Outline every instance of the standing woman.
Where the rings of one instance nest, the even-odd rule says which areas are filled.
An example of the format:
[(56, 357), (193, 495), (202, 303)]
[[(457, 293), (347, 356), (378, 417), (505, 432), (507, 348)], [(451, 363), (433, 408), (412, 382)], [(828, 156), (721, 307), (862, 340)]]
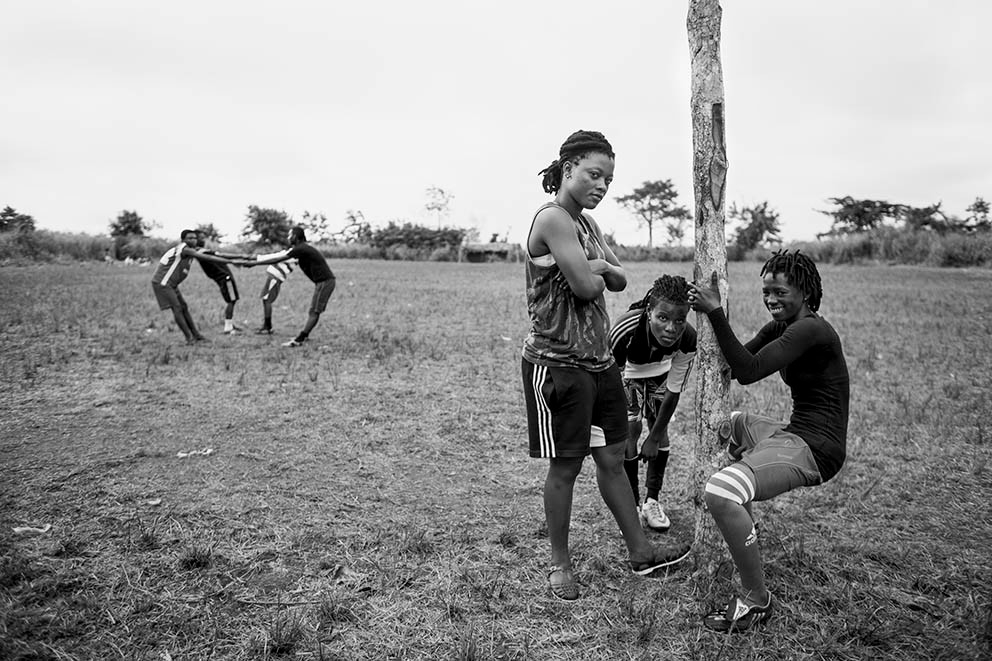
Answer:
[(621, 529), (628, 551), (630, 569), (643, 576), (684, 559), (690, 549), (658, 550), (649, 543), (642, 530), (623, 463), (627, 433), (626, 402), (620, 375), (610, 350), (604, 290), (621, 291), (627, 286), (625, 273), (594, 220), (582, 211), (595, 208), (606, 195), (614, 173), (614, 151), (600, 132), (580, 131), (573, 133), (560, 148), (559, 158), (541, 172), (543, 189), (556, 197), (536, 211), (527, 240), (526, 290), (531, 329), (523, 345), (522, 372), (528, 419), (530, 456), (550, 461), (544, 487), (544, 504), (551, 549), (550, 589), (556, 597), (572, 601), (580, 595), (571, 562), (568, 541), (574, 484), (586, 455), (593, 455), (600, 493)]
[(822, 297), (821, 279), (813, 260), (798, 251), (776, 251), (761, 269), (763, 301), (772, 318), (747, 344), (740, 344), (722, 309), (715, 273), (711, 287), (691, 286), (689, 297), (691, 308), (706, 314), (734, 379), (744, 386), (779, 372), (792, 393), (793, 409), (789, 422), (737, 411), (731, 414), (728, 453), (737, 462), (712, 475), (705, 486), (705, 502), (729, 548), (740, 577), (743, 595), (731, 599), (726, 609), (713, 611), (704, 618), (705, 627), (720, 631), (746, 631), (769, 617), (773, 606), (772, 596), (765, 586), (756, 529), (751, 514), (751, 502), (767, 500), (792, 489), (819, 485), (836, 475), (845, 460), (849, 402), (849, 377), (841, 342), (834, 328), (817, 313)]

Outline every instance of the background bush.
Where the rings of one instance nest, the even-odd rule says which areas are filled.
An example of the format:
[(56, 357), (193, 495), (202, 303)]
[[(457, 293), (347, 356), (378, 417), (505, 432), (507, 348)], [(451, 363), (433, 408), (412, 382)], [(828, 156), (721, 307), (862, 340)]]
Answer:
[[(915, 230), (886, 226), (867, 231), (786, 244), (789, 249), (800, 249), (821, 264), (905, 264), (944, 267), (992, 267), (992, 231), (938, 233), (931, 230)], [(114, 239), (104, 236), (36, 230), (24, 232), (0, 232), (0, 263), (103, 260), (107, 258), (155, 261), (179, 241), (139, 235), (119, 236)], [(415, 225), (390, 223), (386, 228), (375, 230), (369, 242), (323, 242), (314, 244), (328, 259), (378, 259), (412, 261), (456, 261), (465, 230), (447, 228), (433, 229)], [(612, 245), (620, 262), (691, 262), (695, 256), (692, 246), (663, 246), (657, 247)], [(749, 250), (731, 243), (727, 248), (729, 261), (764, 261), (776, 246), (767, 246)], [(260, 254), (282, 250), (286, 246), (258, 244), (251, 241), (220, 246), (226, 252)], [(522, 245), (509, 252), (508, 261), (520, 261), (523, 257)]]

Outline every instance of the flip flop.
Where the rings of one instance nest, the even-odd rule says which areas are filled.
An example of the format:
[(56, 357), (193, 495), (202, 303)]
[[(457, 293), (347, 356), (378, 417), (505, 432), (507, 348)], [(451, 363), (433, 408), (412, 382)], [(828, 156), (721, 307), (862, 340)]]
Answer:
[[(555, 566), (550, 568), (548, 576), (549, 586), (552, 593), (556, 598), (567, 601), (572, 601), (578, 599), (580, 594), (578, 584), (571, 568), (566, 568)], [(556, 583), (555, 579), (556, 574), (560, 577)]]
[(684, 560), (689, 556), (691, 549), (690, 545), (686, 544), (680, 544), (671, 548), (663, 549), (655, 547), (651, 558), (645, 561), (628, 561), (631, 571), (635, 574), (642, 576), (648, 576), (660, 569), (674, 565)]

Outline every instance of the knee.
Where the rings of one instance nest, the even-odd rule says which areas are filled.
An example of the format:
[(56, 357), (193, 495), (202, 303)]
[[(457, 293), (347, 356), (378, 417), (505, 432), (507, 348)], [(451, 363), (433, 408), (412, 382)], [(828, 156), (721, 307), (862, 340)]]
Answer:
[(755, 495), (755, 486), (753, 474), (744, 464), (733, 464), (712, 475), (707, 482), (704, 489), (704, 499), (707, 507), (714, 517), (718, 517), (752, 501)]
[(593, 449), (593, 457), (598, 470), (608, 472), (623, 472), (625, 449), (624, 443), (614, 443), (603, 447)]
[(582, 458), (576, 459), (552, 459), (549, 467), (548, 478), (551, 481), (561, 483), (574, 483), (580, 473), (582, 464)]
[(713, 494), (708, 491), (704, 495), (704, 500), (707, 509), (713, 518), (719, 519), (727, 515), (735, 507), (739, 507), (740, 504), (723, 496)]

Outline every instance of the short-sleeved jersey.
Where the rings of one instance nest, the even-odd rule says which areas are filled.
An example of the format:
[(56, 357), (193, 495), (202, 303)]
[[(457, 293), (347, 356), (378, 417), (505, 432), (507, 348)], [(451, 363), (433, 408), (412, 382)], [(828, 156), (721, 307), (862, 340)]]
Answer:
[(648, 315), (644, 309), (634, 309), (626, 312), (618, 318), (610, 333), (610, 344), (614, 358), (622, 370), (625, 379), (657, 379), (664, 376), (667, 391), (680, 394), (688, 382), (696, 353), (697, 337), (695, 329), (687, 323), (678, 342), (668, 347), (661, 346), (651, 333)]
[[(609, 320), (603, 293), (591, 301), (585, 301), (574, 295), (566, 279), (551, 254), (533, 257), (528, 250), (525, 268), (527, 305), (531, 323), (530, 331), (524, 342), (522, 356), (534, 364), (555, 367), (578, 367), (592, 371), (603, 371), (614, 363), (608, 340)], [(588, 259), (604, 259), (605, 255), (589, 219), (582, 214), (572, 217), (577, 237)], [(548, 203), (540, 208), (533, 218), (545, 209), (553, 206), (564, 209), (555, 203)]]
[[(307, 242), (302, 242), (288, 249), (268, 255), (267, 257), (277, 257), (296, 260), (300, 269), (309, 279), (315, 283), (331, 279), (335, 277), (322, 253)], [(265, 255), (258, 258), (263, 259)]]
[(152, 280), (155, 283), (165, 286), (177, 287), (188, 275), (193, 257), (182, 253), (188, 247), (186, 243), (181, 243), (166, 251), (160, 259), (158, 266)]
[[(209, 278), (215, 281), (224, 281), (233, 277), (229, 265), (197, 259), (205, 275)], [(207, 249), (207, 250), (200, 249), (199, 253), (210, 255), (216, 255), (216, 251)]]
[(754, 382), (777, 371), (792, 392), (793, 408), (789, 423), (784, 430), (797, 434), (809, 445), (824, 481), (834, 476), (843, 464), (846, 454), (846, 437), (849, 412), (849, 375), (839, 336), (831, 325), (816, 313), (788, 323), (774, 321), (767, 324), (744, 346), (736, 339), (722, 309), (718, 308), (709, 314), (715, 334), (734, 377), (742, 384)]

